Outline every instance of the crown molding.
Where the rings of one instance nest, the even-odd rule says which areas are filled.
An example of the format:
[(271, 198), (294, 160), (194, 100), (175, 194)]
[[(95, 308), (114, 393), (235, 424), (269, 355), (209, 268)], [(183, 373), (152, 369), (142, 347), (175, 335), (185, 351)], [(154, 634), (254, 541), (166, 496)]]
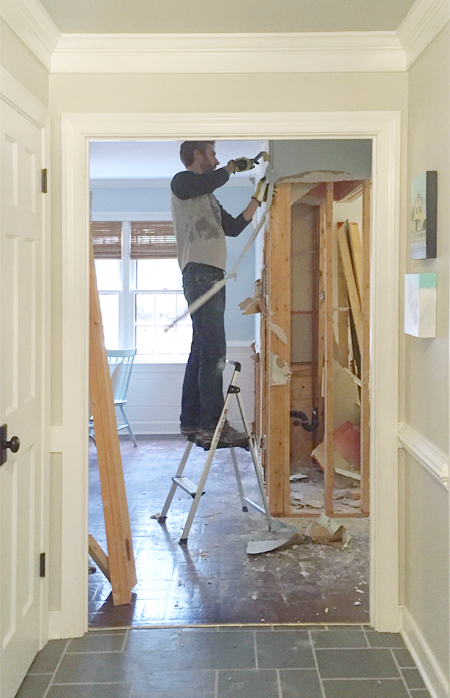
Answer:
[(397, 30), (397, 35), (405, 51), (406, 57), (406, 68), (409, 68), (418, 57), (444, 27), (450, 19), (450, 0), (417, 0)]
[(276, 33), (222, 34), (62, 34), (53, 55), (52, 73), (231, 73), (366, 72), (405, 71), (405, 58), (403, 48), (395, 32), (348, 32), (344, 33)]
[(401, 446), (437, 480), (442, 485), (449, 491), (449, 459), (447, 454), (445, 453), (423, 435), (418, 432), (406, 423), (399, 423), (398, 438)]
[(27, 118), (41, 128), (45, 126), (47, 122), (49, 114), (48, 109), (18, 81), (8, 72), (4, 68), (0, 66), (0, 97)]
[(0, 4), (0, 16), (27, 47), (50, 72), (52, 55), (62, 34), (39, 0), (3, 0)]

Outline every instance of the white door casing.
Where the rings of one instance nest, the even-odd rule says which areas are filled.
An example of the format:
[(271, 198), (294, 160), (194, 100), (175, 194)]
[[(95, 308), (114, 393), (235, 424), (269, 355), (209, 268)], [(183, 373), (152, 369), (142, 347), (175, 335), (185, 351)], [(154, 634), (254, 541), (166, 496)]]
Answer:
[(88, 160), (89, 140), (94, 139), (192, 139), (205, 138), (228, 139), (373, 139), (373, 178), (371, 252), (371, 443), (370, 623), (379, 631), (399, 632), (401, 621), (398, 578), (398, 311), (401, 120), (400, 112), (380, 112), (185, 114), (62, 114), (62, 173), (63, 383), (62, 475), (63, 485), (62, 598), (60, 632), (65, 637), (82, 634), (87, 626), (87, 563), (88, 455), (86, 426), (88, 419), (88, 322), (89, 180)]
[(7, 461), (0, 469), (0, 698), (13, 698), (36, 653), (41, 648), (43, 599), (42, 582), (40, 575), (40, 553), (44, 551), (44, 514), (43, 503), (46, 473), (43, 443), (43, 396), (44, 392), (43, 347), (44, 290), (43, 280), (45, 249), (41, 184), (41, 171), (43, 159), (43, 130), (1, 98), (1, 184), (0, 271), (0, 423), (8, 426), (8, 439), (16, 435), (20, 440), (20, 449), (15, 455), (9, 450)]

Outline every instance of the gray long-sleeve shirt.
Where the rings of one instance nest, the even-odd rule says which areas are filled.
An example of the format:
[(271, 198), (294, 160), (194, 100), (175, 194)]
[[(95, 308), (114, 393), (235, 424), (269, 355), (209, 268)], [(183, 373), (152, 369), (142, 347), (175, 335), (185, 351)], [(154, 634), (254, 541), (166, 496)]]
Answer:
[(199, 174), (189, 171), (177, 173), (171, 183), (171, 201), (174, 227), (178, 249), (178, 260), (182, 271), (189, 262), (201, 263), (220, 268), (225, 270), (227, 253), (226, 248), (225, 236), (238, 236), (248, 224), (242, 214), (235, 218), (225, 211), (214, 196), (213, 191), (227, 182), (229, 178), (227, 170), (221, 168), (210, 173)]

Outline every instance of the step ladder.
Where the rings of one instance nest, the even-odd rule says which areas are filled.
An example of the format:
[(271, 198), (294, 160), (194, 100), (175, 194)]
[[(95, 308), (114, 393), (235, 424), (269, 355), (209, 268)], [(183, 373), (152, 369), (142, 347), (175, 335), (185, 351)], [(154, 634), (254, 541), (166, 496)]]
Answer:
[[(193, 498), (188, 517), (180, 538), (179, 544), (186, 543), (201, 498), (204, 493), (205, 485), (215, 453), (218, 448), (229, 448), (235, 474), (243, 511), (247, 513), (249, 506), (266, 517), (269, 530), (273, 532), (277, 527), (270, 514), (262, 474), (262, 469), (254, 437), (251, 433), (245, 412), (238, 382), (241, 371), (241, 363), (234, 361), (226, 361), (235, 366), (231, 381), (228, 387), (224, 406), (210, 445), (203, 443), (197, 436), (189, 436), (187, 445), (176, 474), (172, 479), (172, 485), (161, 513), (158, 520), (162, 525), (166, 520), (169, 509), (178, 486)], [(262, 502), (262, 506), (253, 501), (245, 496), (235, 453), (235, 447), (243, 447), (250, 451), (257, 479)], [(226, 446), (219, 443), (233, 395), (237, 400), (241, 417), (247, 437), (241, 444), (234, 446)], [(183, 475), (184, 470), (194, 443), (209, 452), (198, 485), (196, 485)]]

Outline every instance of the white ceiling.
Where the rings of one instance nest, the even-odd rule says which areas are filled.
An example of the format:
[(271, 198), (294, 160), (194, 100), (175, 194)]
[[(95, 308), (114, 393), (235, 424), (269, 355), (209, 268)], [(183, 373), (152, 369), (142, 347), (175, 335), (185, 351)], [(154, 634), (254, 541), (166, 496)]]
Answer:
[(80, 0), (41, 0), (43, 4), (61, 31), (67, 33), (191, 33), (316, 32), (379, 31), (396, 31), (415, 0), (165, 0), (157, 2), (153, 0)]
[[(171, 178), (178, 172), (184, 169), (179, 156), (180, 141), (93, 141), (90, 146), (90, 173), (91, 179), (158, 179)], [(240, 156), (255, 157), (261, 149), (261, 141), (216, 141), (216, 153), (221, 165), (225, 165), (230, 159), (234, 159)], [(238, 177), (248, 177), (248, 173), (240, 173)]]

